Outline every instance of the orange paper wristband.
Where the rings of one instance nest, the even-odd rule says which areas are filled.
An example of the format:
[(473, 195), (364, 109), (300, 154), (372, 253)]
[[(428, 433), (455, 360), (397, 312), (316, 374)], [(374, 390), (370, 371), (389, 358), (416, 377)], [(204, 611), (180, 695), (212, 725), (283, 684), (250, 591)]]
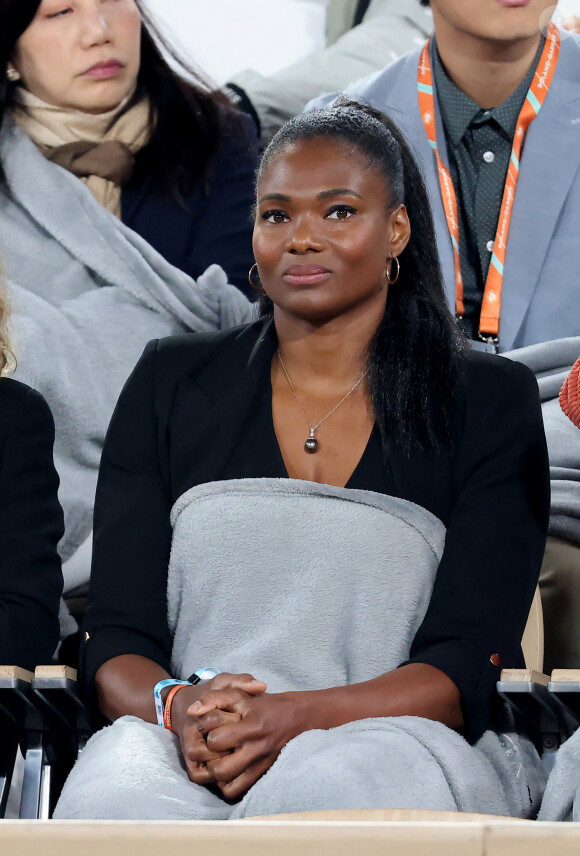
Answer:
[(183, 688), (191, 684), (183, 683), (172, 687), (169, 692), (165, 701), (163, 719), (165, 728), (173, 732), (171, 720), (171, 708), (175, 695)]

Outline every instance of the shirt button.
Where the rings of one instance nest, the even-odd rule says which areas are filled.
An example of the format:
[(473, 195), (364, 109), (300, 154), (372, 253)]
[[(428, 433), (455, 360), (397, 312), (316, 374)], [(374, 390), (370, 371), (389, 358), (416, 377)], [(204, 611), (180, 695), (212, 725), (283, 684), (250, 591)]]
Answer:
[(492, 252), (494, 248), (494, 242), (495, 241), (491, 240), (486, 243), (486, 249), (489, 251), (487, 252)]
[(491, 151), (487, 151), (483, 154), (483, 158), (486, 163), (491, 163), (494, 161), (495, 157), (494, 153)]

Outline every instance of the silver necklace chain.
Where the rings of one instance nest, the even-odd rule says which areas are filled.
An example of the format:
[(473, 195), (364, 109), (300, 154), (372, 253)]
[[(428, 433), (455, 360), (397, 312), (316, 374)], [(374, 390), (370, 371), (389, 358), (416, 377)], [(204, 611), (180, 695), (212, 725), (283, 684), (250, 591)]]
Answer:
[(305, 446), (306, 451), (311, 453), (318, 451), (318, 442), (315, 438), (315, 432), (346, 400), (360, 385), (368, 374), (368, 367), (362, 374), (356, 382), (334, 407), (317, 423), (314, 425), (310, 422), (303, 405), (297, 393), (283, 361), (279, 350), (277, 350), (277, 356), (289, 385), (294, 396), (310, 429), (310, 434)]

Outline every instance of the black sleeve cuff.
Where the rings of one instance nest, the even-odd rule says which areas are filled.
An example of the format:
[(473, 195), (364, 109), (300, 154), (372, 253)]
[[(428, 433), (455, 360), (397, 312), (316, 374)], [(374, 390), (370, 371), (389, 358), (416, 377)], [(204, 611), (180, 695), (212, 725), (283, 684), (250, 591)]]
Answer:
[(470, 642), (463, 640), (447, 640), (434, 645), (410, 658), (402, 664), (421, 663), (433, 666), (447, 675), (456, 684), (461, 696), (461, 705), (464, 717), (463, 734), (473, 743), (491, 726), (492, 702), (495, 691), (495, 685), (501, 674), (501, 656), (497, 655), (499, 659), (499, 665), (494, 665), (490, 658), (495, 652), (484, 655)]
[(90, 625), (83, 625), (81, 635), (81, 642), (79, 662), (79, 669), (81, 676), (81, 689), (86, 699), (91, 705), (96, 707), (95, 678), (98, 669), (106, 662), (115, 657), (123, 655), (136, 655), (144, 657), (155, 662), (171, 674), (171, 665), (169, 656), (152, 640), (145, 636), (123, 628), (106, 628), (93, 631)]

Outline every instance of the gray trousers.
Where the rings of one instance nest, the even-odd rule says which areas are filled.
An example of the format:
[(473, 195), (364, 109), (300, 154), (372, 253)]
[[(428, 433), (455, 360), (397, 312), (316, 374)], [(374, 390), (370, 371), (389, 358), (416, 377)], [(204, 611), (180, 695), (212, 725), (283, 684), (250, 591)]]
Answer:
[(545, 555), (539, 580), (544, 616), (545, 650), (544, 657), (544, 671), (547, 675), (555, 668), (580, 668), (580, 545), (558, 538), (550, 536), (547, 540)]

